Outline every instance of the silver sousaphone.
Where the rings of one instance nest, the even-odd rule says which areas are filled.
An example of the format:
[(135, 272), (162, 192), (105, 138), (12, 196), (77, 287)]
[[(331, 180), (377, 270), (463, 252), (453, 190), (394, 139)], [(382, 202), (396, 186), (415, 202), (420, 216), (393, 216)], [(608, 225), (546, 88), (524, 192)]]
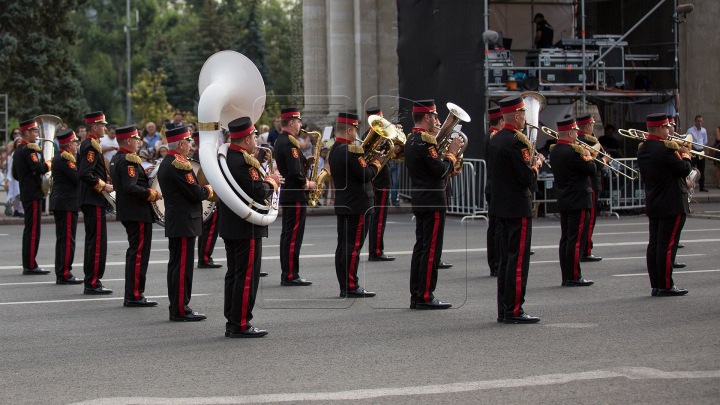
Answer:
[[(43, 162), (50, 161), (54, 158), (55, 146), (54, 142), (56, 134), (60, 129), (63, 123), (62, 119), (53, 115), (41, 115), (34, 118), (34, 121), (38, 124), (40, 144)], [(44, 197), (46, 197), (51, 193), (52, 187), (52, 174), (50, 170), (42, 176), (41, 189)]]
[[(152, 208), (156, 218), (156, 223), (164, 227), (166, 222), (165, 215), (164, 199), (152, 202), (151, 201)], [(155, 190), (162, 194), (159, 182), (157, 179), (157, 175), (160, 165), (159, 161), (149, 176), (149, 182), (150, 188)], [(206, 200), (203, 200), (202, 205), (202, 219), (204, 221), (211, 216), (215, 207), (215, 202)], [(202, 185), (207, 183), (206, 181), (202, 181), (201, 178), (204, 179), (199, 161), (192, 158), (189, 158), (193, 171), (198, 179), (198, 184)]]

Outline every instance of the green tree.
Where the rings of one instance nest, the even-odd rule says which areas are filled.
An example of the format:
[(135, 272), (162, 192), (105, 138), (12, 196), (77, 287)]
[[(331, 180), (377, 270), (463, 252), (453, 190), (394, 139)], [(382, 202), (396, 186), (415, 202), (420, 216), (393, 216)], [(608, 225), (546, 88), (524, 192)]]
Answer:
[(248, 0), (247, 14), (242, 24), (242, 35), (238, 36), (235, 41), (235, 50), (247, 56), (256, 66), (260, 72), (267, 88), (272, 88), (272, 82), (268, 65), (264, 59), (268, 53), (266, 49), (258, 13), (258, 0)]
[(132, 90), (130, 94), (134, 112), (140, 119), (142, 127), (149, 122), (154, 122), (160, 127), (163, 117), (172, 115), (174, 109), (168, 102), (162, 80), (167, 77), (163, 69), (161, 68), (154, 73), (144, 69), (138, 78), (137, 83), (133, 85)]

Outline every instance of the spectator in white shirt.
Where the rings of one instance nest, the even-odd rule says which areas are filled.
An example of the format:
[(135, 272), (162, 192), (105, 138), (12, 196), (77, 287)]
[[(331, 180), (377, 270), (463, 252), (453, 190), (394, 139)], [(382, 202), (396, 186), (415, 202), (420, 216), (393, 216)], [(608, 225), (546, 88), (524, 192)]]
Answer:
[(258, 135), (258, 140), (259, 140), (258, 144), (262, 145), (263, 144), (268, 144), (269, 126), (267, 125), (261, 125), (259, 129), (260, 135)]
[[(695, 125), (687, 130), (692, 135), (694, 144), (695, 143), (703, 145), (708, 145), (707, 131), (702, 126), (703, 119), (701, 115), (696, 115), (695, 120)], [(693, 154), (692, 161), (692, 166), (697, 168), (700, 173), (699, 185), (702, 192), (709, 192), (705, 187), (705, 177), (704, 172), (706, 159), (699, 159), (698, 155)], [(699, 151), (703, 151), (703, 147), (693, 145), (693, 150)]]
[(118, 126), (113, 124), (108, 126), (107, 134), (102, 138), (100, 140), (100, 145), (102, 149), (103, 154), (106, 159), (111, 160), (113, 156), (117, 153), (119, 146), (116, 136), (115, 130)]

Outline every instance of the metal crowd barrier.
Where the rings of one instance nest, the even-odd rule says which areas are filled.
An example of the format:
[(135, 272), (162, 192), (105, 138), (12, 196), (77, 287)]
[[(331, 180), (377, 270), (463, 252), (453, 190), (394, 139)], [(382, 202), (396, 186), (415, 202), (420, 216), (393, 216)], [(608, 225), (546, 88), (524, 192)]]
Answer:
[[(616, 210), (641, 209), (645, 207), (645, 191), (640, 177), (634, 181), (614, 173), (610, 180), (609, 195), (610, 213), (617, 215)], [(622, 158), (617, 160), (622, 163), (629, 166), (635, 170), (639, 171), (639, 169), (636, 158)]]

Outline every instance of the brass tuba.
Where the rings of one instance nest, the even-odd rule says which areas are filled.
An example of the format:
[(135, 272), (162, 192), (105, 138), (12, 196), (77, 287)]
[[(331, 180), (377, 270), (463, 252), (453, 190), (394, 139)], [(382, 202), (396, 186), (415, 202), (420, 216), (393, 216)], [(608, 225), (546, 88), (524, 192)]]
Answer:
[(463, 145), (457, 154), (458, 162), (461, 162), (463, 154), (468, 145), (468, 138), (463, 132), (456, 130), (456, 126), (461, 122), (470, 122), (471, 118), (464, 110), (455, 104), (451, 103), (447, 103), (446, 106), (449, 110), (449, 114), (436, 136), (437, 142), (437, 149), (439, 154), (443, 159), (447, 154), (453, 138), (452, 134), (456, 134), (463, 139)]
[(364, 150), (364, 158), (368, 163), (375, 157), (375, 153), (384, 151), (385, 157), (379, 170), (378, 174), (393, 155), (394, 142), (400, 141), (399, 133), (402, 133), (395, 126), (386, 119), (377, 115), (372, 115), (368, 117), (368, 125), (371, 129), (365, 138), (362, 142), (361, 146)]
[[(50, 161), (54, 158), (55, 146), (54, 142), (56, 134), (64, 122), (59, 117), (52, 115), (41, 115), (34, 118), (39, 127), (39, 137), (41, 148), (43, 161)], [(49, 171), (43, 175), (41, 186), (41, 189), (44, 197), (46, 197), (52, 192), (52, 173)]]

